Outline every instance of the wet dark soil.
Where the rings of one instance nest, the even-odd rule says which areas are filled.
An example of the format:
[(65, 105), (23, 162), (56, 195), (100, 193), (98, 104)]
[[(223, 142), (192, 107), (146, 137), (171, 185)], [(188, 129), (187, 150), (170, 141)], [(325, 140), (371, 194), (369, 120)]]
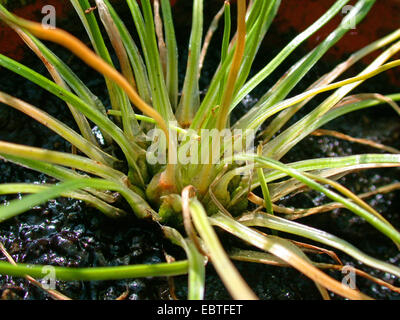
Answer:
[[(111, 220), (82, 202), (64, 198), (50, 201), (0, 225), (0, 240), (17, 262), (76, 267), (103, 266), (165, 262), (164, 251), (178, 259), (184, 258), (183, 252), (163, 238), (157, 224), (140, 221), (132, 217), (122, 221)], [(343, 208), (331, 212), (303, 219), (300, 222), (325, 230), (349, 241), (368, 254), (400, 266), (400, 254), (390, 241), (358, 217)], [(242, 274), (261, 299), (320, 299), (320, 295), (312, 282), (296, 270), (245, 263), (235, 263)], [(115, 299), (127, 291), (127, 299), (170, 299), (169, 284), (166, 278), (147, 278), (116, 281), (88, 282), (57, 282), (57, 290), (74, 299)], [(400, 121), (389, 107), (384, 106), (346, 116), (325, 126), (356, 137), (368, 138), (400, 149)], [(71, 146), (41, 125), (6, 106), (1, 105), (0, 120), (0, 139), (61, 151), (69, 151)], [(0, 79), (0, 89), (32, 103), (73, 127), (73, 120), (62, 102), (12, 73), (2, 69)], [(318, 137), (312, 136), (303, 140), (284, 158), (284, 162), (320, 157), (330, 157), (378, 151), (367, 147), (329, 137)], [(359, 172), (346, 176), (341, 182), (358, 194), (400, 180), (400, 172), (397, 168)], [(0, 296), (7, 299), (48, 299), (47, 295), (22, 279), (0, 275)], [(1, 160), (0, 182), (53, 182), (52, 178)], [(107, 104), (103, 81), (100, 77), (63, 50), (51, 45), (56, 51)], [(400, 191), (373, 197), (367, 201), (400, 229)], [(278, 35), (278, 27), (273, 25), (270, 34), (273, 39), (261, 48), (262, 53), (255, 66), (261, 66), (279, 52), (283, 45), (295, 35), (294, 31)], [(206, 299), (231, 299), (211, 265), (207, 266)], [(179, 20), (178, 37), (181, 44), (181, 65), (185, 66), (186, 46), (188, 35), (188, 20), (182, 12), (190, 12), (190, 5), (186, 3), (175, 8)], [(310, 191), (282, 201), (284, 205), (304, 208), (326, 203), (328, 199)], [(400, 295), (358, 277), (356, 286), (368, 295), (380, 299), (400, 299)], [(388, 76), (382, 75), (358, 90), (368, 92), (394, 93), (398, 90), (389, 80)], [(303, 90), (320, 75), (331, 69), (334, 61), (326, 60), (318, 64), (294, 91), (298, 92)], [(255, 99), (275, 81), (295, 61), (308, 50), (304, 48), (297, 51), (251, 98)], [(343, 254), (337, 252), (342, 261), (353, 265), (400, 287), (400, 281), (386, 274), (369, 269)], [(202, 80), (202, 88), (206, 89), (207, 80), (219, 58), (217, 50), (211, 49), (207, 58)], [(174, 278), (177, 297), (184, 300), (187, 292), (186, 276)], [(25, 52), (24, 63), (46, 75), (45, 69), (31, 53)], [(226, 246), (246, 247), (243, 243), (226, 235), (220, 234)], [(79, 23), (72, 15), (65, 23), (67, 29), (73, 28), (76, 34), (82, 34), (76, 27)], [(316, 99), (296, 117), (294, 121), (311, 109), (321, 100)], [(311, 255), (312, 260), (323, 262), (332, 262), (327, 256)], [(0, 198), (2, 205), (21, 195)], [(209, 5), (206, 20), (210, 20), (215, 9)], [(334, 278), (342, 279), (340, 272), (329, 272)], [(243, 105), (237, 116), (250, 106)], [(275, 43), (272, 49), (269, 43)]]

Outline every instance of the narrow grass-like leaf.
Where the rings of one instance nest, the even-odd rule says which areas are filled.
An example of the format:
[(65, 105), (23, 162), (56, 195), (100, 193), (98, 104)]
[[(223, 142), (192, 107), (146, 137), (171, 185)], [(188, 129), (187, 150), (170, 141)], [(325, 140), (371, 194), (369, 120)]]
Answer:
[[(284, 131), (272, 141), (264, 145), (264, 155), (269, 156), (273, 153), (275, 159), (279, 159), (290, 150), (293, 145), (298, 142), (310, 133), (309, 129), (312, 125), (315, 122), (327, 112), (330, 110), (348, 94), (352, 90), (359, 86), (364, 80), (343, 86), (330, 96), (327, 99), (311, 112)], [(400, 41), (397, 41), (372, 62), (364, 71), (359, 74), (359, 78), (367, 74), (372, 74), (380, 68), (384, 68), (382, 65), (400, 50)], [(395, 62), (390, 62), (385, 66), (394, 65), (397, 63)]]
[[(322, 85), (326, 85), (333, 81), (357, 62), (364, 57), (396, 40), (400, 37), (400, 30), (396, 30), (396, 31), (383, 38), (378, 40), (354, 53), (344, 62), (340, 64), (336, 67), (329, 73), (322, 77), (311, 86), (308, 90)], [(276, 132), (282, 128), (285, 124), (292, 116), (313, 98), (309, 98), (298, 104), (292, 107), (281, 112), (268, 126), (266, 130), (264, 130), (263, 135), (264, 141), (269, 141)]]
[(58, 134), (92, 159), (100, 162), (111, 167), (117, 159), (116, 159), (103, 151), (81, 136), (62, 122), (54, 118), (43, 111), (23, 101), (13, 97), (0, 91), (0, 102), (8, 105), (26, 114), (44, 125)]
[[(43, 63), (54, 80), (56, 84), (64, 88), (65, 90), (70, 91), (69, 87), (62, 78), (60, 74), (57, 69), (53, 66), (41, 52), (41, 51), (27, 34), (17, 27), (13, 27), (22, 39), (31, 49), (39, 58)], [(99, 145), (92, 131), (89, 123), (85, 116), (78, 110), (71, 105), (72, 104), (66, 103), (83, 137), (92, 144), (98, 147)]]
[(175, 110), (178, 104), (178, 90), (179, 92), (178, 83), (178, 50), (173, 21), (170, 2), (169, 0), (161, 0), (161, 6), (163, 17), (165, 37), (167, 52), (167, 61), (166, 80), (166, 84), (169, 95), (169, 99), (171, 103), (172, 108)]
[(302, 224), (278, 217), (269, 215), (256, 214), (245, 216), (240, 220), (243, 224), (251, 226), (261, 226), (301, 236), (333, 247), (346, 253), (369, 266), (395, 275), (400, 278), (400, 268), (390, 264), (371, 257), (363, 253), (352, 245), (341, 239), (326, 232), (303, 225)]
[(182, 247), (185, 251), (188, 258), (188, 300), (204, 300), (205, 280), (205, 266), (206, 258), (199, 253), (196, 247), (190, 239), (184, 239), (180, 233), (175, 229), (165, 226), (164, 225), (163, 230), (165, 235), (174, 243)]
[(101, 112), (93, 108), (75, 95), (71, 93), (29, 68), (13, 60), (2, 55), (0, 55), (0, 65), (24, 77), (65, 101), (70, 103), (84, 114), (97, 125), (110, 135), (121, 148), (124, 152), (130, 164), (134, 166), (138, 155), (141, 149), (138, 146), (132, 151), (133, 146), (132, 142), (128, 141), (118, 126), (117, 126)]
[[(91, 195), (86, 192), (82, 191), (66, 191), (62, 193), (59, 196), (71, 198), (84, 201), (106, 215), (111, 218), (118, 218), (126, 215), (125, 211), (118, 208), (112, 206), (96, 197)], [(21, 183), (11, 183), (9, 184), (0, 184), (0, 194), (4, 195), (6, 194), (33, 193), (37, 193), (50, 190), (54, 185), (35, 184)]]
[[(56, 280), (73, 281), (89, 281), (112, 280), (135, 278), (156, 277), (177, 276), (186, 274), (188, 269), (188, 262), (186, 260), (177, 262), (167, 263), (134, 265), (111, 267), (72, 268), (55, 266), (54, 269)], [(45, 265), (19, 264), (15, 266), (6, 262), (0, 261), (0, 273), (18, 277), (23, 277), (28, 274), (36, 278), (43, 278), (46, 274)]]
[[(344, 157), (326, 158), (311, 159), (287, 164), (287, 166), (300, 171), (306, 171), (330, 169), (341, 169), (344, 171), (348, 171), (382, 167), (395, 167), (400, 166), (400, 155), (382, 154), (364, 154), (362, 155), (357, 155)], [(226, 194), (227, 192), (228, 185), (234, 177), (245, 173), (253, 168), (254, 164), (251, 165), (237, 168), (226, 173), (221, 179), (216, 187), (216, 193), (221, 194)], [(287, 174), (278, 170), (266, 170), (264, 173), (266, 182), (269, 183), (279, 179), (284, 178)], [(234, 205), (237, 200), (244, 196), (247, 190), (248, 189), (237, 192), (234, 198), (232, 198), (231, 205)], [(253, 190), (261, 185), (256, 177), (253, 177), (253, 181), (250, 190)]]
[(213, 226), (217, 226), (249, 243), (258, 248), (271, 253), (289, 264), (303, 273), (311, 279), (330, 290), (345, 297), (358, 300), (361, 299), (371, 299), (357, 290), (353, 290), (328, 276), (309, 263), (295, 253), (297, 251), (289, 241), (276, 237), (267, 237), (260, 233), (238, 222), (233, 219), (221, 214), (217, 214), (210, 218), (209, 219)]
[(216, 13), (212, 21), (211, 22), (206, 34), (203, 45), (201, 50), (199, 64), (198, 78), (200, 79), (201, 75), (201, 73), (204, 63), (205, 58), (207, 54), (209, 46), (214, 35), (214, 34), (218, 28), (218, 25), (221, 18), (225, 11), (226, 2), (225, 2), (221, 9)]
[(321, 93), (332, 90), (344, 87), (352, 84), (359, 85), (364, 81), (381, 73), (393, 68), (400, 66), (400, 60), (396, 60), (376, 68), (373, 70), (351, 78), (333, 83), (325, 86), (315, 88), (300, 94), (292, 98), (283, 101), (278, 103), (263, 111), (259, 110), (259, 112), (255, 118), (249, 122), (239, 122), (235, 124), (235, 128), (257, 128), (268, 118), (280, 111), (286, 109), (295, 105), (309, 98)]
[[(286, 215), (283, 217), (289, 220), (294, 220), (309, 216), (314, 214), (327, 212), (336, 209), (340, 208), (344, 208), (343, 204), (336, 202), (326, 204), (306, 209), (302, 209), (296, 208), (296, 209), (279, 206), (274, 207), (275, 211)], [(395, 183), (387, 185), (378, 188), (372, 191), (356, 195), (361, 199), (363, 199), (380, 194), (380, 195), (392, 192), (396, 190), (400, 189), (400, 183)]]
[[(136, 83), (128, 55), (123, 43), (122, 38), (116, 25), (104, 1), (102, 0), (96, 0), (97, 7), (102, 21), (118, 59), (122, 74), (133, 88), (137, 91)], [(121, 94), (120, 97), (123, 101), (121, 101), (120, 106), (124, 131), (129, 140), (135, 141), (140, 130), (140, 128), (134, 116), (134, 112), (128, 98), (125, 94)]]
[(151, 100), (150, 86), (145, 65), (138, 49), (127, 28), (114, 9), (111, 5), (108, 0), (103, 0), (106, 5), (115, 24), (118, 30), (127, 52), (134, 72), (138, 91), (139, 94), (143, 100), (150, 104)]
[(245, 282), (232, 263), (229, 259), (208, 220), (207, 214), (201, 204), (198, 200), (192, 200), (190, 203), (190, 209), (192, 214), (192, 218), (197, 230), (204, 242), (211, 257), (211, 261), (226, 287), (234, 299), (240, 299), (250, 300), (257, 299), (255, 295)]
[(235, 98), (233, 105), (234, 106), (237, 104), (258, 85), (274, 71), (296, 48), (321, 28), (333, 18), (350, 0), (339, 0), (315, 22), (309, 27), (292, 40), (283, 50), (260, 71), (251, 79), (246, 83)]
[(307, 73), (321, 58), (327, 51), (330, 48), (342, 38), (349, 30), (348, 26), (350, 20), (357, 24), (364, 18), (371, 8), (375, 1), (376, 0), (359, 0), (348, 15), (344, 18), (342, 22), (323, 42), (306, 56), (302, 62), (296, 68), (292, 68), (290, 72), (274, 89), (272, 93), (268, 93), (258, 101), (256, 105), (239, 120), (235, 126), (238, 128), (244, 127), (245, 128), (251, 127), (250, 123), (252, 123), (259, 119), (259, 113), (268, 109), (285, 98), (290, 92), (301, 80)]
[[(32, 277), (28, 275), (24, 276), (29, 282), (30, 283), (47, 293), (51, 297), (56, 300), (71, 300), (70, 298), (57, 291), (53, 289), (45, 288), (42, 284)], [(0, 250), (4, 255), (7, 259), (9, 263), (15, 266), (17, 265), (17, 264), (13, 258), (6, 250), (3, 244), (0, 241)]]
[(92, 188), (107, 190), (111, 190), (119, 192), (127, 201), (136, 215), (141, 218), (148, 218), (152, 216), (157, 220), (157, 215), (145, 201), (137, 194), (128, 188), (116, 182), (93, 178), (82, 178), (80, 179), (69, 180), (39, 193), (30, 195), (25, 197), (21, 200), (13, 200), (6, 206), (0, 207), (0, 222), (9, 219), (51, 199), (57, 198), (66, 192), (76, 191), (76, 190), (89, 187)]
[[(258, 168), (257, 171), (258, 180), (259, 180), (262, 191), (263, 196), (264, 200), (264, 205), (266, 209), (269, 214), (273, 214), (273, 210), (272, 203), (268, 187), (267, 183), (265, 179), (264, 173), (262, 168)], [(259, 148), (259, 156), (262, 151), (262, 148)]]
[[(268, 30), (278, 11), (280, 4), (280, 0), (274, 0), (272, 1), (263, 1), (260, 13), (258, 14), (258, 18), (247, 34), (246, 46), (242, 64), (235, 87), (235, 95), (242, 88), (250, 73), (251, 68), (261, 43), (265, 36)], [(249, 23), (247, 23), (247, 27), (249, 28)], [(232, 104), (230, 108), (232, 108)]]
[(140, 40), (149, 78), (153, 105), (154, 109), (157, 110), (165, 121), (171, 120), (172, 122), (175, 118), (171, 106), (163, 75), (161, 63), (156, 39), (154, 23), (150, 0), (143, 0), (142, 2), (143, 16), (136, 0), (127, 0), (136, 28)]
[[(94, 14), (93, 12), (88, 13), (84, 12), (91, 7), (91, 6), (88, 0), (70, 0), (80, 18), (91, 41), (91, 43), (96, 53), (109, 65), (113, 67), (113, 63), (109, 52), (107, 48)], [(126, 103), (123, 91), (116, 84), (111, 81), (106, 77), (105, 79), (107, 88), (108, 90), (112, 108), (116, 110), (120, 110), (120, 103)]]
[(0, 142), (0, 154), (7, 159), (7, 155), (21, 157), (32, 160), (36, 160), (44, 162), (56, 164), (77, 169), (115, 181), (122, 183), (127, 183), (127, 177), (122, 173), (110, 167), (82, 156), (74, 155), (69, 153), (47, 150), (45, 149), (27, 146), (1, 141)]
[[(262, 252), (247, 250), (240, 250), (238, 249), (231, 252), (230, 257), (235, 260), (272, 265), (282, 267), (289, 266), (287, 263), (281, 260), (270, 254)], [(400, 293), (400, 288), (394, 286), (389, 283), (377, 278), (372, 276), (361, 270), (354, 268), (351, 269), (358, 275), (376, 283), (381, 286), (384, 286), (395, 292)], [(335, 270), (342, 271), (347, 267), (340, 264), (338, 265), (333, 264), (317, 263), (313, 262), (313, 265), (321, 269), (330, 269)]]
[(233, 158), (239, 160), (245, 160), (258, 162), (266, 167), (281, 171), (304, 183), (309, 187), (323, 193), (330, 198), (336, 201), (343, 203), (347, 208), (363, 218), (373, 226), (395, 242), (396, 244), (400, 244), (400, 233), (395, 229), (370, 213), (347, 199), (340, 196), (336, 193), (327, 189), (318, 183), (302, 174), (301, 172), (291, 168), (275, 160), (254, 155), (238, 155)]
[(192, 16), (192, 26), (189, 47), (188, 59), (184, 83), (182, 91), (182, 96), (177, 111), (177, 119), (182, 127), (189, 127), (198, 109), (200, 103), (199, 96), (199, 86), (198, 82), (199, 66), (199, 62), (201, 51), (201, 47), (203, 32), (203, 0), (194, 0)]
[(230, 6), (230, 2), (225, 0), (224, 5), (224, 30), (222, 43), (221, 52), (221, 64), (222, 66), (225, 61), (227, 56), (231, 32), (231, 19)]

